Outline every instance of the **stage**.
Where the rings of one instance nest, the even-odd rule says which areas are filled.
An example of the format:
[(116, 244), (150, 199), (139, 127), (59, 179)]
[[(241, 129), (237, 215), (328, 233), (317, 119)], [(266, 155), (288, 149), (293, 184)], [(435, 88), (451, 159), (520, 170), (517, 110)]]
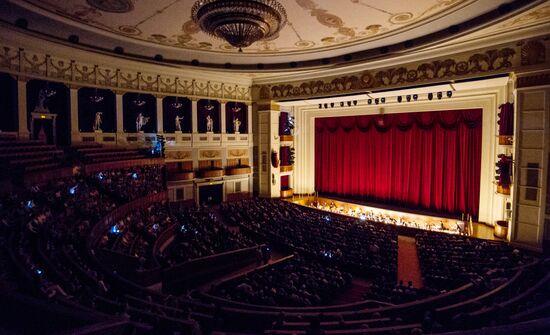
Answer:
[(392, 209), (378, 208), (326, 197), (304, 196), (296, 195), (285, 200), (304, 206), (334, 213), (387, 224), (393, 224), (408, 230), (426, 230), (443, 233), (454, 234), (460, 234), (482, 239), (491, 240), (503, 240), (494, 236), (493, 231), (493, 227), (480, 222), (463, 222), (463, 231), (460, 226), (460, 219), (456, 219), (411, 213)]

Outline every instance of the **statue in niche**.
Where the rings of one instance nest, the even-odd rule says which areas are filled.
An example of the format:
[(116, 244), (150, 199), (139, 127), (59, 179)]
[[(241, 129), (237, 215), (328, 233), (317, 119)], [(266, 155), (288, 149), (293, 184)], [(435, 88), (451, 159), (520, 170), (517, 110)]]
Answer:
[(213, 132), (213, 120), (210, 115), (207, 115), (206, 118), (206, 131), (209, 132)]
[(141, 113), (139, 113), (136, 119), (136, 132), (142, 132), (142, 127), (146, 125), (148, 122), (150, 118), (148, 117), (143, 116), (143, 114)]
[(175, 127), (177, 132), (181, 132), (182, 131), (181, 126), (181, 119), (182, 121), (184, 117), (182, 115), (181, 117), (177, 115), (176, 114), (175, 121)]
[(234, 134), (235, 133), (239, 133), (240, 125), (241, 127), (241, 122), (238, 118), (234, 118), (233, 123)]
[(34, 112), (39, 113), (50, 113), (48, 107), (44, 106), (44, 105), (46, 101), (47, 97), (46, 93), (44, 89), (40, 89), (39, 91), (38, 98), (38, 102), (35, 108), (34, 107)]
[(102, 132), (101, 126), (102, 122), (102, 112), (96, 112), (95, 117), (93, 128), (94, 131), (97, 132)]

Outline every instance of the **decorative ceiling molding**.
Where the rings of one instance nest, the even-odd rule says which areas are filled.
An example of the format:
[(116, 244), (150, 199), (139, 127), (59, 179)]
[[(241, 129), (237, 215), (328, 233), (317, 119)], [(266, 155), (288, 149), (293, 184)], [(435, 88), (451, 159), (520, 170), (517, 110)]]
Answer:
[(438, 82), (495, 75), (501, 73), (526, 71), (543, 68), (550, 63), (547, 50), (550, 50), (550, 38), (542, 37), (534, 40), (523, 41), (467, 52), (450, 55), (444, 58), (406, 64), (375, 70), (368, 70), (344, 76), (333, 76), (312, 80), (260, 85), (253, 85), (253, 99), (258, 102), (296, 99), (338, 95), (369, 91), (376, 91), (388, 89), (395, 87), (413, 86)]

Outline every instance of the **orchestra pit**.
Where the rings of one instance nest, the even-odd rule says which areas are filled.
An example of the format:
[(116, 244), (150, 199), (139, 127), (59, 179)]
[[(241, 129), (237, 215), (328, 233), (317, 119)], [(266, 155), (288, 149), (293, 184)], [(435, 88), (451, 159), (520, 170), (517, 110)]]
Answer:
[(6, 0), (0, 2), (0, 334), (109, 335), (241, 335), (264, 334), (297, 335), (550, 334), (550, 0), (418, 0), (414, 1), (330, 0), (73, 0)]

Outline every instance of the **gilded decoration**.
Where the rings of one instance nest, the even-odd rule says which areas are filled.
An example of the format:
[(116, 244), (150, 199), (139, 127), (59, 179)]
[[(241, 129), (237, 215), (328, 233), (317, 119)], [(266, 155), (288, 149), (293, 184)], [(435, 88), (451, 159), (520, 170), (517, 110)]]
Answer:
[(165, 151), (165, 158), (169, 160), (192, 160), (192, 153), (190, 150), (182, 151), (167, 151), (169, 150)]
[(546, 53), (545, 46), (541, 42), (537, 41), (529, 41), (522, 46), (521, 51), (521, 65), (531, 65), (540, 64), (545, 62), (545, 51)]
[(258, 87), (254, 87), (261, 100), (315, 96), (335, 94), (357, 90), (370, 90), (406, 84), (412, 84), (449, 79), (458, 77), (482, 74), (499, 73), (512, 70), (514, 65), (519, 66), (519, 50), (509, 47), (505, 47), (498, 49), (492, 49), (468, 55), (458, 55), (457, 57), (440, 60), (435, 60), (414, 65), (383, 69), (376, 71), (365, 71), (359, 74), (294, 83), (284, 83), (276, 85), (262, 85)]
[[(419, 25), (428, 25), (433, 19), (453, 14), (471, 4), (475, 0), (428, 0), (417, 3), (413, 2), (399, 4), (403, 8), (398, 11), (394, 10), (395, 4), (380, 2), (374, 3), (364, 0), (279, 0), (289, 14), (288, 22), (293, 24), (283, 29), (277, 37), (270, 40), (256, 43), (242, 51), (254, 54), (303, 52), (304, 50), (315, 51), (328, 47), (345, 47), (391, 35)], [(46, 0), (21, 0), (39, 9), (94, 28), (99, 29), (128, 38), (176, 48), (196, 50), (208, 50), (229, 53), (238, 53), (237, 49), (200, 31), (196, 25), (184, 13), (191, 13), (192, 1), (168, 1), (161, 7), (158, 2), (129, 0), (82, 0), (68, 1)]]
[(0, 70), (18, 75), (23, 75), (33, 78), (47, 79), (86, 86), (101, 86), (107, 88), (123, 90), (137, 90), (160, 94), (177, 94), (191, 97), (220, 99), (242, 101), (250, 101), (250, 87), (242, 85), (185, 78), (174, 76), (134, 71), (95, 64), (44, 54), (5, 45), (0, 45)]
[(248, 157), (248, 149), (231, 149), (227, 151), (228, 155), (228, 158), (241, 158)]
[(202, 160), (209, 160), (217, 158), (221, 158), (221, 150), (200, 150), (199, 153), (199, 159)]

